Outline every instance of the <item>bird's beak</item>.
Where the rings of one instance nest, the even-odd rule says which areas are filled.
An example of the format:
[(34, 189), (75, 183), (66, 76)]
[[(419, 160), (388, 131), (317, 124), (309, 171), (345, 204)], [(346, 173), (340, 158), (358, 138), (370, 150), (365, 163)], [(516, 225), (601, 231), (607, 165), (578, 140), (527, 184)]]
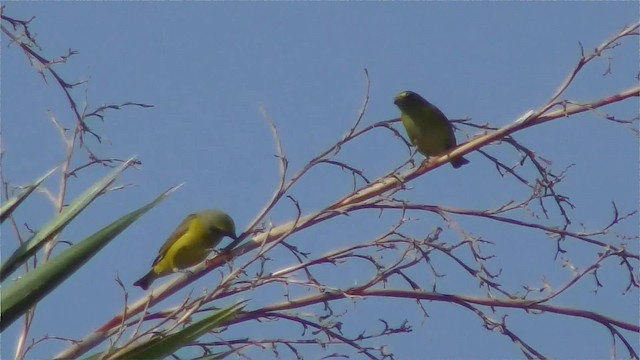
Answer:
[(232, 233), (228, 234), (227, 235), (227, 236), (234, 240), (237, 240), (238, 238), (238, 236), (236, 234)]

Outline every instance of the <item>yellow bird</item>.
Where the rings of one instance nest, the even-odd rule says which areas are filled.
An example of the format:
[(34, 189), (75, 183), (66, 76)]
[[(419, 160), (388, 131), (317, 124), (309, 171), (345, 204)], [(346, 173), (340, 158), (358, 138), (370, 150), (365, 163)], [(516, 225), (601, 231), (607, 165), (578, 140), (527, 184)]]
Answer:
[(188, 215), (161, 247), (158, 255), (154, 261), (151, 270), (132, 285), (141, 287), (144, 291), (148, 289), (152, 282), (158, 278), (169, 275), (180, 270), (193, 266), (203, 261), (207, 256), (220, 242), (226, 236), (236, 240), (234, 220), (227, 214), (218, 210), (207, 210)]
[[(412, 144), (417, 147), (418, 151), (426, 157), (435, 156), (445, 153), (456, 146), (456, 139), (453, 126), (441, 110), (418, 94), (412, 91), (403, 91), (394, 97), (394, 102), (401, 111), (401, 120), (406, 130), (408, 136)], [(453, 167), (458, 168), (470, 162), (463, 157), (456, 157), (449, 160)]]

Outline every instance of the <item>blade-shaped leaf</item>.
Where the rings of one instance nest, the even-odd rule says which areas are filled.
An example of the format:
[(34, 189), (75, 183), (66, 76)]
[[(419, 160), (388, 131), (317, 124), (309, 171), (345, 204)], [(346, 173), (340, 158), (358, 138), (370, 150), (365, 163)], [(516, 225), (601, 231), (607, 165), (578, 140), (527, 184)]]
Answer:
[(85, 192), (66, 208), (56, 217), (42, 228), (35, 236), (28, 241), (22, 244), (0, 267), (0, 281), (3, 281), (40, 249), (52, 238), (57, 234), (72, 220), (94, 200), (109, 186), (116, 180), (116, 178), (136, 159), (132, 158)]
[(25, 188), (19, 195), (8, 200), (5, 204), (0, 207), (0, 223), (4, 222), (21, 203), (36, 189), (52, 174), (59, 168), (57, 167), (48, 172), (34, 183), (25, 187)]
[(163, 200), (180, 186), (167, 190), (150, 203), (124, 216), (85, 239), (70, 247), (49, 261), (29, 272), (10, 286), (3, 290), (0, 299), (2, 306), (1, 313), (0, 332), (6, 328), (76, 271), (113, 239), (144, 214)]
[(218, 327), (224, 326), (229, 320), (235, 318), (238, 313), (243, 309), (247, 300), (245, 300), (221, 310), (210, 316), (198, 321), (175, 333), (162, 337), (158, 337), (137, 346), (130, 350), (124, 352), (117, 355), (117, 359), (162, 359), (174, 353), (183, 347), (195, 341), (208, 332)]

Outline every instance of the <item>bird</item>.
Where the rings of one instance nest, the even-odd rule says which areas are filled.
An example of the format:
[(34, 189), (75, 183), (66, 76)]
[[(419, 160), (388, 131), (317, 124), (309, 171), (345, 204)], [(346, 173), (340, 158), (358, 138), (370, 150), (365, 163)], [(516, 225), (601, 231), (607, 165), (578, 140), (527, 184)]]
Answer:
[[(401, 111), (401, 121), (412, 144), (417, 147), (418, 151), (426, 157), (440, 155), (455, 147), (456, 143), (453, 126), (441, 110), (418, 94), (412, 91), (402, 91), (394, 97), (394, 103)], [(450, 159), (453, 168), (458, 168), (468, 163), (468, 160), (461, 156)]]
[(227, 214), (217, 209), (212, 209), (193, 213), (187, 216), (160, 248), (158, 255), (155, 259), (149, 272), (132, 284), (146, 291), (153, 281), (159, 278), (190, 267), (202, 262), (207, 256), (222, 240), (226, 236), (236, 240), (234, 220)]

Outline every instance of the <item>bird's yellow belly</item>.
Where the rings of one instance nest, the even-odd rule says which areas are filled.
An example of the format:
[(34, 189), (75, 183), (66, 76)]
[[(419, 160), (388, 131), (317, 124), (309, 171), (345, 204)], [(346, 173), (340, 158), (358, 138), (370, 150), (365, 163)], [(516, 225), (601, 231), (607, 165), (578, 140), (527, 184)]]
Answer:
[(438, 134), (431, 133), (427, 133), (418, 138), (413, 139), (413, 142), (421, 153), (426, 156), (431, 156), (438, 155), (447, 151), (445, 144), (443, 144), (442, 138), (438, 136)]
[(438, 155), (444, 153), (447, 149), (447, 145), (443, 139), (442, 134), (437, 131), (420, 131), (420, 129), (416, 129), (409, 134), (412, 144), (415, 145), (420, 153), (426, 156), (431, 156)]
[(421, 125), (415, 123), (409, 116), (403, 116), (402, 121), (412, 144), (416, 146), (419, 152), (426, 156), (431, 156), (440, 154), (447, 151), (447, 140), (448, 138), (447, 129), (440, 126), (436, 123), (428, 123)]
[(189, 230), (169, 248), (163, 257), (154, 267), (154, 272), (161, 276), (196, 265), (204, 260), (207, 256), (211, 249), (206, 240), (205, 229), (199, 223), (191, 226)]
[(207, 257), (209, 250), (202, 247), (185, 245), (186, 246), (178, 246), (174, 245), (169, 250), (165, 256), (154, 266), (154, 272), (160, 276), (167, 275), (173, 272), (191, 267), (203, 261)]

